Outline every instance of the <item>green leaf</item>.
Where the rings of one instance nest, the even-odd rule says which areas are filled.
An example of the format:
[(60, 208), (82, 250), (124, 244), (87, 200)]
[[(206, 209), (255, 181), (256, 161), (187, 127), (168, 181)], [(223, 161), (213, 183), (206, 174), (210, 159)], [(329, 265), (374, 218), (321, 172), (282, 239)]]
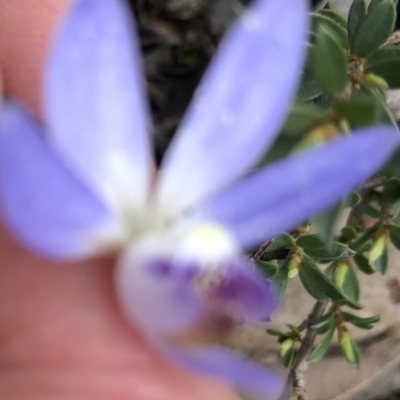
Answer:
[(367, 70), (376, 66), (380, 64), (385, 61), (392, 60), (398, 60), (400, 56), (400, 48), (396, 45), (390, 45), (379, 48), (367, 57), (364, 64), (364, 70)]
[(312, 234), (310, 235), (306, 235), (301, 237), (296, 240), (296, 245), (304, 249), (317, 249), (326, 248), (325, 244), (322, 240), (318, 234)]
[(355, 251), (359, 253), (369, 250), (364, 250), (364, 246), (366, 242), (368, 242), (377, 231), (379, 229), (380, 225), (376, 224), (376, 225), (366, 229), (357, 239), (352, 242), (350, 247)]
[(288, 117), (282, 130), (282, 134), (289, 135), (300, 135), (305, 133), (312, 129), (315, 126), (322, 122), (326, 119), (326, 115), (321, 109), (316, 106), (312, 104), (302, 103), (297, 102), (293, 105)]
[(318, 97), (322, 92), (315, 80), (314, 75), (312, 71), (311, 66), (308, 67), (306, 66), (303, 72), (297, 95), (297, 101), (309, 101), (314, 99)]
[(344, 17), (333, 9), (323, 9), (318, 11), (318, 13), (323, 16), (330, 18), (332, 21), (339, 25), (345, 30), (347, 30), (347, 23)]
[(277, 292), (278, 298), (279, 303), (282, 299), (286, 291), (288, 280), (288, 271), (289, 260), (288, 258), (284, 260), (279, 262), (278, 263), (278, 270), (277, 272), (272, 279), (272, 282)]
[(367, 215), (373, 218), (377, 218), (377, 219), (385, 217), (384, 216), (384, 215), (381, 210), (380, 210), (375, 206), (373, 204), (369, 203), (370, 204), (367, 204), (364, 210)]
[(333, 239), (336, 229), (338, 223), (344, 209), (344, 202), (340, 200), (340, 202), (326, 210), (324, 212), (313, 218), (313, 223), (318, 234), (320, 234), (322, 238), (329, 247)]
[(266, 251), (269, 252), (291, 247), (295, 242), (294, 238), (289, 234), (287, 233), (283, 233), (274, 239), (272, 243), (267, 247)]
[[(366, 95), (365, 94), (374, 96), (375, 99), (377, 99), (378, 103), (379, 114), (378, 121), (387, 124), (391, 126), (398, 131), (397, 123), (394, 118), (387, 106), (386, 101), (386, 97), (385, 93), (382, 89), (376, 88), (370, 88), (366, 89), (361, 89), (356, 92), (362, 95)], [(386, 173), (387, 166), (386, 164), (385, 169)], [(400, 167), (396, 169), (400, 171)]]
[(332, 103), (330, 96), (325, 94), (321, 94), (320, 96), (315, 99), (314, 98), (314, 103), (319, 107), (325, 111), (330, 111)]
[(359, 27), (366, 15), (366, 5), (365, 0), (354, 0), (351, 5), (348, 16), (347, 26), (349, 43), (351, 43), (353, 38)]
[(389, 231), (389, 236), (392, 243), (396, 248), (398, 250), (400, 250), (400, 227), (393, 225), (387, 225), (387, 227)]
[(361, 200), (361, 196), (356, 192), (352, 192), (346, 197), (344, 205), (346, 207), (350, 207), (352, 208), (359, 204)]
[(320, 301), (326, 301), (330, 299), (337, 301), (344, 301), (347, 299), (344, 295), (320, 269), (312, 259), (306, 255), (303, 256), (303, 261), (300, 268), (299, 275), (301, 281), (304, 287), (311, 296)]
[(278, 267), (275, 263), (263, 261), (261, 260), (257, 260), (255, 263), (259, 271), (260, 271), (269, 278), (273, 278), (276, 274), (278, 270)]
[[(358, 245), (357, 245), (356, 249), (354, 249), (352, 249), (358, 253), (362, 253), (370, 251), (373, 247), (374, 243), (373, 243), (372, 239), (368, 239), (367, 241), (363, 242)], [(353, 246), (351, 247), (353, 248)]]
[(354, 226), (346, 226), (342, 228), (341, 232), (341, 236), (348, 240), (352, 240), (356, 238), (357, 236), (357, 231)]
[(330, 345), (332, 341), (335, 330), (335, 327), (332, 327), (321, 341), (315, 348), (310, 355), (308, 359), (309, 362), (314, 362), (318, 361), (323, 358), (329, 348)]
[(383, 189), (382, 194), (382, 198), (385, 203), (393, 204), (399, 200), (400, 200), (400, 179), (396, 177), (392, 177), (385, 183)]
[(326, 261), (347, 259), (353, 255), (354, 253), (347, 245), (339, 242), (333, 242), (330, 249), (326, 247), (322, 248), (313, 248), (315, 249), (308, 248), (304, 249), (306, 254), (317, 260), (321, 262)]
[[(295, 353), (294, 344), (292, 346), (287, 348), (285, 352), (281, 352), (281, 356), (282, 364), (287, 368), (290, 366), (294, 358)], [(290, 340), (292, 339), (288, 339), (286, 340)]]
[(347, 30), (342, 24), (337, 22), (331, 18), (320, 13), (312, 13), (312, 32), (315, 34), (315, 38), (318, 38), (318, 32), (320, 27), (322, 26), (326, 27), (333, 33), (335, 38), (343, 49), (348, 49), (348, 43)]
[(273, 145), (271, 149), (268, 150), (266, 154), (265, 153), (260, 161), (259, 160), (258, 167), (265, 166), (285, 157), (291, 153), (300, 140), (299, 141), (300, 137), (279, 135)]
[(385, 42), (393, 30), (396, 16), (396, 12), (394, 4), (392, 0), (382, 0), (380, 4), (368, 10), (368, 13), (359, 26), (350, 45), (352, 54), (361, 57), (367, 57)]
[(379, 101), (379, 121), (381, 122), (389, 125), (398, 131), (399, 129), (397, 125), (397, 123), (388, 107), (386, 103), (386, 99), (379, 96), (379, 89), (375, 88), (369, 90), (373, 93)]
[(333, 281), (334, 277), (334, 273), (336, 265), (336, 262), (332, 262), (324, 271), (324, 273), (329, 279)]
[(331, 94), (337, 93), (341, 91), (345, 88), (347, 81), (347, 61), (345, 51), (343, 47), (339, 43), (333, 32), (323, 25), (321, 25), (318, 30), (315, 45), (311, 52), (311, 59), (315, 80), (324, 92)]
[(343, 321), (351, 323), (353, 325), (362, 329), (372, 329), (376, 323), (380, 321), (380, 317), (381, 316), (377, 315), (370, 317), (363, 318), (350, 313), (344, 312), (342, 312)]
[(271, 335), (273, 336), (284, 337), (286, 339), (288, 338), (287, 334), (284, 332), (279, 330), (268, 328), (270, 329), (266, 329), (266, 332)]
[(334, 104), (334, 108), (339, 116), (346, 119), (352, 128), (362, 127), (371, 125), (377, 121), (379, 117), (379, 104), (377, 100), (371, 96), (358, 96), (352, 98), (348, 100), (335, 100)]
[(332, 314), (327, 314), (321, 321), (316, 324), (312, 325), (311, 328), (317, 332), (319, 334), (323, 334), (327, 332), (330, 328), (334, 326), (334, 318)]
[(400, 150), (398, 150), (394, 152), (394, 153), (389, 159), (386, 163), (382, 170), (383, 173), (388, 176), (400, 176)]
[(377, 50), (367, 58), (364, 67), (365, 72), (372, 73), (381, 77), (386, 81), (391, 89), (400, 88), (400, 75), (399, 71), (400, 67), (400, 48), (397, 46), (388, 46)]
[(392, 207), (392, 212), (393, 214), (392, 221), (396, 223), (400, 223), (400, 201), (397, 201)]
[[(384, 1), (386, 0), (371, 0), (368, 7), (368, 12), (370, 12), (374, 8)], [(396, 5), (398, 0), (392, 0), (395, 5)]]
[(364, 255), (360, 254), (356, 254), (353, 259), (355, 263), (360, 270), (362, 272), (365, 274), (370, 275), (376, 272), (376, 271), (371, 265), (368, 260)]
[(386, 245), (381, 255), (375, 260), (374, 265), (377, 271), (382, 275), (386, 274), (389, 264), (389, 254), (387, 246)]
[(342, 289), (347, 298), (349, 298), (353, 303), (357, 303), (359, 302), (360, 294), (360, 287), (358, 278), (352, 266), (350, 264), (348, 267), (347, 273), (345, 277)]

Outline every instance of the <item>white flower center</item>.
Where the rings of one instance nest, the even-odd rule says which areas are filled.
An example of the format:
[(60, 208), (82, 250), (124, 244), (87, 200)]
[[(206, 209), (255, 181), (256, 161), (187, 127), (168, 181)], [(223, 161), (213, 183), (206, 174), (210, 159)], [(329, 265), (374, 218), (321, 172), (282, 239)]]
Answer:
[(185, 260), (196, 260), (200, 261), (202, 265), (214, 265), (220, 261), (237, 254), (239, 247), (230, 233), (217, 224), (207, 222), (192, 227), (182, 238), (176, 251), (176, 257)]

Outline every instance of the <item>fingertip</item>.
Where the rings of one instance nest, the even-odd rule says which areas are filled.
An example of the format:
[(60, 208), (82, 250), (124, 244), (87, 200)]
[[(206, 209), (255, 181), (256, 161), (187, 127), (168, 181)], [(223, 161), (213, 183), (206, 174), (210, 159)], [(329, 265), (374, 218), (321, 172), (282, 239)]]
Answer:
[(4, 92), (16, 98), (24, 104), (37, 116), (41, 116), (42, 112), (41, 96), (42, 78), (42, 72), (51, 40), (58, 23), (72, 0), (0, 0), (0, 69), (4, 88)]

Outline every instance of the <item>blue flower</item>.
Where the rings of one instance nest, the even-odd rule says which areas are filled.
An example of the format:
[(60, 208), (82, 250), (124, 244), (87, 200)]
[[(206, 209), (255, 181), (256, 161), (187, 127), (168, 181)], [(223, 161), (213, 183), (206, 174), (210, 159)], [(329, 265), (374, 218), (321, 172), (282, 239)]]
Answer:
[(307, 8), (304, 0), (257, 0), (235, 25), (218, 51), (197, 91), (160, 169), (156, 174), (151, 151), (151, 129), (137, 40), (128, 12), (119, 0), (81, 0), (74, 4), (60, 31), (48, 63), (44, 96), (46, 125), (36, 122), (17, 102), (7, 101), (2, 108), (0, 118), (0, 212), (3, 219), (19, 239), (38, 253), (60, 259), (82, 258), (109, 252), (117, 254), (116, 293), (126, 318), (141, 330), (158, 349), (172, 359), (197, 371), (229, 381), (243, 389), (276, 395), (281, 385), (276, 376), (257, 364), (245, 362), (219, 344), (221, 339), (237, 322), (265, 320), (277, 305), (273, 289), (252, 267), (241, 252), (243, 248), (254, 246), (283, 231), (291, 228), (334, 203), (377, 170), (398, 144), (397, 133), (385, 126), (363, 129), (249, 174), (249, 170), (273, 142), (294, 96), (304, 58), (308, 27)]

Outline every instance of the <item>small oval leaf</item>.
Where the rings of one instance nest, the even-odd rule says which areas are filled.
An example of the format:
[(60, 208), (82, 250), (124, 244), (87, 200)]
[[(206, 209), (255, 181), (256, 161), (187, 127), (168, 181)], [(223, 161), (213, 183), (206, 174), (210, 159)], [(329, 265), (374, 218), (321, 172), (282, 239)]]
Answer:
[(349, 264), (346, 276), (343, 283), (342, 289), (344, 293), (353, 303), (357, 303), (359, 302), (360, 294), (360, 287), (358, 278), (352, 266), (350, 265)]
[(347, 30), (342, 24), (335, 21), (331, 18), (320, 13), (312, 13), (312, 30), (315, 39), (318, 35), (318, 31), (320, 26), (324, 26), (331, 30), (334, 34), (340, 45), (344, 49), (348, 49), (348, 43)]
[(322, 122), (326, 119), (326, 115), (321, 109), (316, 106), (312, 104), (298, 102), (294, 104), (282, 129), (282, 134), (287, 135), (301, 135), (307, 132), (315, 126)]
[(365, 72), (372, 73), (381, 77), (385, 80), (391, 89), (395, 89), (400, 87), (400, 76), (399, 72), (400, 68), (400, 49), (396, 46), (389, 46), (376, 50), (371, 56), (367, 58), (364, 67)]
[(392, 0), (384, 0), (371, 9), (369, 8), (368, 13), (359, 26), (350, 44), (351, 52), (354, 55), (361, 57), (366, 57), (376, 50), (380, 46), (385, 42), (393, 30), (396, 16), (396, 11), (395, 6)]
[(386, 274), (389, 264), (389, 254), (387, 246), (385, 246), (380, 256), (374, 261), (374, 265), (377, 271), (382, 275)]
[(368, 260), (364, 255), (360, 254), (356, 254), (353, 259), (355, 263), (360, 270), (362, 272), (365, 274), (370, 275), (376, 272), (376, 271), (371, 265)]
[(303, 261), (300, 268), (299, 275), (301, 281), (303, 285), (310, 295), (316, 299), (322, 301), (326, 301), (330, 299), (338, 301), (346, 301), (346, 297), (344, 295), (319, 268), (316, 264), (311, 258), (306, 255), (303, 256)]
[(384, 185), (382, 192), (382, 198), (385, 203), (393, 204), (393, 203), (397, 202), (400, 198), (400, 179), (396, 177), (393, 177), (387, 181)]
[(314, 47), (311, 52), (311, 58), (312, 66), (315, 78), (316, 81), (323, 91), (329, 94), (334, 94), (340, 92), (345, 88), (347, 81), (347, 61), (344, 48), (340, 45), (334, 33), (322, 24), (318, 29)]
[(365, 0), (354, 0), (351, 5), (348, 16), (347, 26), (349, 43), (351, 42), (361, 23), (365, 17), (367, 8), (366, 5)]
[(323, 358), (329, 348), (330, 345), (332, 341), (335, 330), (335, 327), (332, 327), (321, 341), (315, 348), (310, 355), (308, 359), (309, 362), (314, 362), (318, 361)]
[(326, 247), (325, 244), (318, 234), (312, 234), (310, 235), (306, 235), (301, 237), (296, 240), (296, 245), (303, 248), (304, 249), (321, 249)]

